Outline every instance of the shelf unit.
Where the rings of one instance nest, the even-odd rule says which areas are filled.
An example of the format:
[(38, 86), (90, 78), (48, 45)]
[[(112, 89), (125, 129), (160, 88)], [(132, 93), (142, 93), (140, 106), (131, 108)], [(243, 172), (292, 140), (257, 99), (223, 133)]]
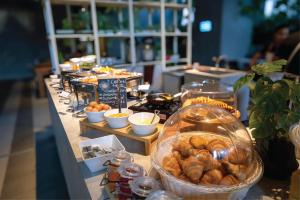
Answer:
[[(186, 54), (185, 58), (180, 58), (177, 63), (185, 62), (187, 64), (191, 64), (191, 52), (192, 30), (192, 24), (190, 21), (187, 25), (186, 32), (174, 31), (176, 32), (167, 32), (165, 27), (166, 23), (165, 14), (166, 9), (174, 10), (173, 13), (173, 25), (175, 30), (177, 30), (177, 24), (178, 20), (177, 11), (185, 8), (192, 12), (192, 0), (188, 0), (185, 4), (176, 3), (176, 0), (172, 2), (165, 2), (165, 0), (155, 1), (116, 0), (43, 0), (43, 8), (50, 53), (52, 65), (54, 72), (59, 72), (58, 66), (59, 64), (58, 54), (57, 39), (88, 39), (93, 40), (94, 46), (94, 53), (97, 58), (97, 63), (100, 64), (101, 56), (101, 45), (100, 38), (123, 39), (129, 39), (130, 55), (130, 63), (126, 63), (115, 66), (117, 67), (155, 65), (160, 65), (163, 71), (180, 67), (175, 65), (166, 67), (174, 62), (166, 59), (166, 37), (173, 37), (173, 53), (178, 53), (178, 37), (185, 37), (187, 41), (186, 44)], [(67, 7), (73, 5), (86, 6), (90, 7), (92, 29), (90, 33), (56, 33), (53, 16), (52, 7), (53, 4), (65, 5)], [(120, 31), (115, 33), (113, 32), (106, 32), (103, 30), (99, 30), (97, 18), (97, 6), (106, 7), (113, 7), (128, 8), (128, 23), (129, 28), (128, 32), (124, 33)], [(152, 32), (154, 31), (143, 31), (141, 32), (135, 31), (134, 20), (134, 9), (136, 8), (159, 9), (160, 13), (160, 31)], [(161, 56), (161, 60), (153, 61), (138, 61), (136, 57), (136, 37), (147, 37), (160, 38), (161, 50), (160, 48)], [(123, 42), (121, 42), (121, 54), (125, 55), (125, 50)], [(66, 13), (68, 18), (71, 18), (70, 11)], [(148, 22), (153, 23), (148, 15)]]

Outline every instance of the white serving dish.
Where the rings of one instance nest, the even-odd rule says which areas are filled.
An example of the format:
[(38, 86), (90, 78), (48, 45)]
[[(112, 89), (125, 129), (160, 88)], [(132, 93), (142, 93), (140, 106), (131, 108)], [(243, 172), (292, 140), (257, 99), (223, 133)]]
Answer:
[(49, 76), (51, 80), (52, 79), (57, 79), (58, 77), (58, 75), (57, 74), (53, 74)]
[(115, 114), (119, 112), (119, 110), (117, 109), (112, 109), (105, 112), (104, 115), (105, 119), (110, 127), (115, 129), (120, 128), (121, 128), (125, 127), (129, 125), (128, 118), (129, 116), (133, 114), (133, 111), (125, 108), (122, 108), (121, 111), (122, 113), (126, 113), (129, 115), (125, 117), (116, 118), (112, 117), (108, 117), (112, 114)]
[(85, 112), (87, 116), (89, 122), (91, 123), (95, 123), (99, 122), (104, 121), (104, 113), (107, 111), (105, 110), (98, 112), (90, 112), (86, 111), (86, 109), (85, 107)]
[(152, 124), (138, 124), (139, 120), (144, 121), (142, 120), (147, 120), (151, 121), (155, 114), (154, 113), (144, 112), (139, 112), (141, 113), (136, 113), (132, 115), (128, 118), (129, 123), (130, 123), (133, 130), (135, 134), (140, 135), (147, 135), (152, 134), (155, 130), (160, 120), (159, 116), (157, 115), (156, 115)]
[(94, 158), (84, 159), (82, 151), (83, 147), (88, 146), (99, 145), (104, 148), (113, 148), (120, 151), (124, 151), (125, 149), (124, 147), (115, 135), (110, 135), (106, 136), (93, 139), (90, 139), (80, 142), (79, 146), (82, 158), (83, 158), (84, 162), (91, 172), (94, 172), (102, 170), (107, 167), (102, 165), (108, 160), (111, 160), (112, 158), (112, 153), (107, 154), (95, 157)]
[(66, 64), (59, 64), (59, 67), (61, 71), (68, 71), (72, 70), (72, 65), (68, 63), (64, 63)]

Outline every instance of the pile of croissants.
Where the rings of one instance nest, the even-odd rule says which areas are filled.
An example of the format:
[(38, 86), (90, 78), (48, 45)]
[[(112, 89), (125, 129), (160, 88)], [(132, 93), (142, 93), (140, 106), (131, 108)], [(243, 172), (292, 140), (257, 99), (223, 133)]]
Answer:
[(179, 138), (173, 145), (172, 153), (163, 158), (163, 168), (168, 172), (179, 179), (197, 184), (206, 185), (217, 185), (230, 186), (238, 184), (247, 178), (251, 172), (252, 168), (252, 152), (250, 148), (244, 145), (235, 144), (235, 145), (231, 144), (222, 137), (218, 138), (214, 137), (209, 139), (206, 137), (199, 135), (192, 135), (194, 136), (183, 137)]

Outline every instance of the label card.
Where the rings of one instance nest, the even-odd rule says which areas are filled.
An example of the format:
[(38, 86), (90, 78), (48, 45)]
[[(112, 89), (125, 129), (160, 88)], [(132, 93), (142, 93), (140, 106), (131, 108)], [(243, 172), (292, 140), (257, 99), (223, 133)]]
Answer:
[(118, 91), (119, 93), (119, 86), (120, 88), (120, 95), (121, 107), (123, 108), (127, 108), (127, 101), (126, 82), (126, 78), (122, 78), (118, 79), (116, 78), (112, 78), (114, 79), (99, 79), (98, 82), (98, 87), (99, 99), (101, 103), (104, 103), (109, 105), (113, 108), (118, 108), (119, 98)]

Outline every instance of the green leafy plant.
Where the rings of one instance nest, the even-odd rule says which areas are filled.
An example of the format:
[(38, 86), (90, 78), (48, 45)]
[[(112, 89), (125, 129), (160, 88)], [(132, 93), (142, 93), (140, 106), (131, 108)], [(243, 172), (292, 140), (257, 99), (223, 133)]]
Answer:
[[(234, 90), (236, 91), (245, 85), (249, 86), (251, 94), (251, 104), (249, 107), (249, 124), (250, 128), (254, 128), (252, 134), (255, 139), (262, 139), (265, 143), (264, 147), (267, 147), (266, 143), (271, 139), (285, 137), (287, 138), (290, 126), (294, 124), (300, 120), (300, 84), (290, 80), (285, 79), (273, 81), (269, 78), (270, 73), (281, 72), (285, 64), (286, 66), (286, 60), (278, 60), (276, 61), (255, 65), (251, 67), (252, 72), (239, 79), (234, 86)], [(256, 82), (252, 81), (257, 78)]]
[(72, 23), (66, 18), (65, 17), (62, 21), (62, 28), (65, 29), (72, 29)]

